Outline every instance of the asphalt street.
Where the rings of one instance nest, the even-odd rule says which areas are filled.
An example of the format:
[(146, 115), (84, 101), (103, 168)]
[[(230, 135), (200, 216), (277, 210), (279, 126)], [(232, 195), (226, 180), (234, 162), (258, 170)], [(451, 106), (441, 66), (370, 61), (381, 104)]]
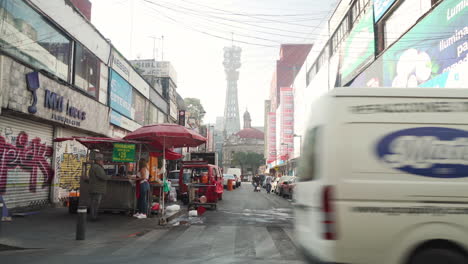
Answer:
[(248, 183), (243, 183), (242, 187), (230, 192), (225, 192), (223, 200), (219, 202), (217, 211), (208, 211), (200, 217), (190, 218), (186, 216), (173, 220), (168, 228), (150, 230), (131, 239), (127, 239), (110, 243), (90, 243), (85, 241), (77, 246), (58, 249), (25, 250), (11, 251), (0, 253), (1, 263), (111, 263), (220, 263), (303, 263), (299, 253), (295, 247), (292, 238), (292, 208), (290, 202), (273, 194), (267, 194), (263, 189), (261, 193), (253, 192), (253, 187)]

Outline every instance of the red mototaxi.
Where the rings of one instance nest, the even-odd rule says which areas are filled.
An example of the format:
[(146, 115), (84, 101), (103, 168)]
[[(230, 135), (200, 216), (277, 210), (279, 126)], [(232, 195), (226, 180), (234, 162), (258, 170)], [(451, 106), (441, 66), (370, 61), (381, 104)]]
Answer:
[(196, 196), (200, 197), (204, 195), (207, 199), (207, 203), (217, 203), (217, 201), (222, 199), (222, 195), (224, 191), (223, 184), (223, 178), (222, 173), (219, 167), (215, 165), (204, 162), (197, 161), (195, 162), (184, 162), (184, 163), (180, 170), (179, 177), (179, 184), (180, 192), (182, 195), (182, 200), (188, 199), (188, 188), (187, 183), (196, 183), (201, 181), (202, 174), (207, 173), (208, 178), (207, 187), (198, 187), (198, 190)]

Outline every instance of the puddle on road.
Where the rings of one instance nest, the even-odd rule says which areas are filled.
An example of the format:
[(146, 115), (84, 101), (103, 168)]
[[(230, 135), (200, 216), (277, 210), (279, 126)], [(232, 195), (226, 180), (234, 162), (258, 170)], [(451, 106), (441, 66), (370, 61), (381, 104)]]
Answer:
[[(234, 216), (241, 220), (241, 221), (258, 223), (265, 224), (288, 223), (292, 221), (293, 217), (292, 212), (294, 211), (290, 208), (275, 208), (273, 209), (257, 210), (249, 209), (245, 209), (241, 211), (218, 210), (217, 212), (225, 214)], [(194, 225), (201, 225), (205, 223), (206, 217), (204, 216), (190, 217), (187, 215), (185, 215), (172, 220), (168, 224), (171, 226)]]

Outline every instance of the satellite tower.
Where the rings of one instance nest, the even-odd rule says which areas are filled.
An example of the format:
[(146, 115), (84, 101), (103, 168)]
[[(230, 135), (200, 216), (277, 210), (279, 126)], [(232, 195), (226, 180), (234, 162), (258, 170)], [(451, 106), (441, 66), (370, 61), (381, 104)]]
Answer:
[(226, 75), (227, 85), (225, 106), (224, 117), (224, 131), (227, 136), (236, 133), (240, 130), (240, 121), (239, 114), (238, 95), (237, 82), (239, 78), (239, 72), (238, 70), (241, 66), (240, 58), (241, 56), (241, 48), (233, 45), (230, 47), (224, 47), (224, 59), (223, 63)]

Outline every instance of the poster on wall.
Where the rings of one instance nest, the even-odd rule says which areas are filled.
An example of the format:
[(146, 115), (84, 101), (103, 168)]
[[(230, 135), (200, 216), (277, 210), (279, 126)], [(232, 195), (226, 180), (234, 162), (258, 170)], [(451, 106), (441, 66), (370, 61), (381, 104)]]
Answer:
[(468, 88), (468, 2), (465, 0), (445, 0), (439, 4), (436, 8), (416, 25), (396, 43), (387, 50), (383, 56), (383, 69), (384, 86), (389, 87), (429, 87)]
[(374, 10), (374, 21), (376, 22), (380, 20), (380, 19), (387, 11), (396, 1), (397, 0), (374, 0), (373, 4)]
[(116, 72), (111, 69), (110, 84), (110, 107), (126, 117), (133, 119), (132, 113), (133, 113), (132, 109), (133, 95), (132, 86)]
[(351, 31), (343, 46), (342, 59), (340, 68), (341, 78), (341, 84), (346, 84), (369, 62), (374, 58), (375, 50), (374, 23), (372, 9), (370, 5), (366, 10), (366, 11)]

